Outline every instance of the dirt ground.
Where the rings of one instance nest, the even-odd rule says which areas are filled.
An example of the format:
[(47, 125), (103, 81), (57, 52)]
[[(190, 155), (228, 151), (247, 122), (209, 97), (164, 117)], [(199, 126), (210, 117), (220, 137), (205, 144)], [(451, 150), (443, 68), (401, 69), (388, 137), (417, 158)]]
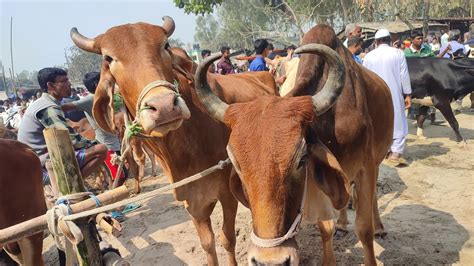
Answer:
[[(395, 168), (385, 165), (381, 166), (378, 184), (380, 213), (388, 235), (383, 239), (376, 239), (375, 248), (378, 264), (407, 264), (430, 265), (449, 264), (472, 265), (474, 260), (474, 113), (464, 107), (463, 113), (457, 116), (461, 129), (461, 133), (467, 141), (468, 145), (460, 145), (455, 142), (454, 134), (447, 123), (440, 126), (430, 126), (428, 122), (425, 129), (426, 140), (420, 140), (415, 136), (416, 128), (409, 119), (410, 133), (405, 157), (411, 164), (406, 168)], [(104, 236), (107, 241), (120, 250), (123, 257), (133, 265), (201, 265), (206, 263), (206, 259), (193, 225), (181, 203), (175, 201), (171, 192), (142, 203), (143, 207), (136, 211), (127, 215), (122, 235), (118, 237)], [(354, 218), (354, 211), (349, 211), (350, 219), (350, 232), (345, 236), (335, 240), (336, 257), (338, 264), (363, 264), (362, 247), (352, 229)], [(305, 224), (297, 237), (301, 252), (302, 265), (315, 265), (321, 263), (321, 243), (318, 230), (312, 224)], [(249, 242), (251, 219), (249, 211), (240, 204), (238, 211), (236, 228), (237, 238), (237, 259), (240, 264), (246, 264), (246, 248)], [(57, 264), (57, 256), (52, 247), (51, 237), (45, 239), (44, 255), (47, 266)], [(166, 177), (150, 177), (143, 181), (144, 192), (167, 184)], [(222, 210), (218, 204), (212, 216), (214, 230), (220, 228), (222, 223)], [(224, 248), (218, 243), (217, 250), (221, 265), (226, 263)], [(465, 107), (470, 104), (467, 98), (464, 102)]]

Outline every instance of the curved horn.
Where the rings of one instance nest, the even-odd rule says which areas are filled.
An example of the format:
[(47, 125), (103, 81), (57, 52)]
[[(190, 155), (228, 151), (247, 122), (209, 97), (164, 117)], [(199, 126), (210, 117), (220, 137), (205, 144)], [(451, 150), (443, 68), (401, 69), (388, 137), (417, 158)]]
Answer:
[(329, 67), (327, 80), (323, 88), (312, 97), (316, 115), (321, 115), (331, 108), (335, 103), (337, 99), (342, 92), (345, 81), (345, 68), (344, 63), (336, 51), (325, 45), (319, 44), (307, 44), (296, 49), (294, 53), (298, 54), (305, 53), (317, 54), (323, 58), (325, 62), (327, 62)]
[(174, 20), (170, 17), (169, 16), (165, 16), (161, 19), (164, 21), (162, 26), (161, 27), (165, 30), (167, 37), (170, 37), (173, 33), (175, 29), (175, 24)]
[(224, 102), (218, 97), (214, 94), (210, 87), (208, 83), (207, 78), (208, 69), (211, 64), (223, 55), (217, 54), (205, 59), (198, 67), (196, 71), (195, 78), (196, 89), (197, 95), (200, 101), (201, 101), (208, 112), (213, 118), (222, 122), (224, 117), (225, 112), (228, 107), (228, 104)]
[(95, 44), (95, 39), (90, 39), (86, 37), (79, 33), (76, 27), (73, 27), (70, 32), (70, 36), (72, 40), (75, 44), (77, 46), (83, 50), (90, 52), (99, 54), (101, 53), (99, 49), (93, 45)]

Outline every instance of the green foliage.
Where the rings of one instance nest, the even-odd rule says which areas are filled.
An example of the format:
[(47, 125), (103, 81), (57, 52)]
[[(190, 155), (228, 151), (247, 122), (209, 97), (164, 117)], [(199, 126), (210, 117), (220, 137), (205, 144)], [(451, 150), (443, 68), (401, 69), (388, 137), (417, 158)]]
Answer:
[[(422, 19), (426, 0), (341, 0), (335, 1), (331, 0), (226, 0), (224, 1), (195, 1), (200, 3), (219, 2), (213, 9), (215, 15), (208, 15), (197, 18), (196, 27), (195, 41), (200, 43), (201, 47), (217, 51), (223, 45), (227, 45), (233, 48), (252, 48), (254, 40), (258, 38), (268, 38), (284, 44), (298, 44), (304, 33), (316, 24), (323, 23), (332, 26), (336, 32), (343, 30), (348, 23), (375, 21), (393, 21), (399, 16), (405, 19)], [(438, 1), (430, 1), (429, 16), (433, 18), (456, 16), (466, 16), (470, 14), (470, 0), (453, 0), (448, 2)], [(207, 5), (207, 9), (213, 5)]]
[(177, 38), (169, 38), (168, 41), (171, 47), (177, 47), (182, 48), (184, 49), (186, 45), (185, 44), (181, 39)]
[(83, 78), (86, 73), (93, 71), (100, 71), (102, 59), (100, 55), (93, 53), (86, 52), (75, 46), (69, 48), (67, 55), (67, 60), (68, 76), (72, 83), (82, 83)]
[(214, 8), (221, 4), (224, 0), (174, 0), (175, 5), (179, 8), (184, 10), (186, 14), (192, 13), (196, 15), (203, 15), (212, 13)]

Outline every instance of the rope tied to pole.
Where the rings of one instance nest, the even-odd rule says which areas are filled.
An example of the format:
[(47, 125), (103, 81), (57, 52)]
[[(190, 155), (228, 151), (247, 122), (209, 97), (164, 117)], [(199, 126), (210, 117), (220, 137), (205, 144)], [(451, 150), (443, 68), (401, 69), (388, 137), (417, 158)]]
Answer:
[(64, 218), (65, 217), (72, 214), (72, 209), (71, 211), (70, 205), (84, 200), (89, 197), (95, 200), (97, 208), (102, 205), (100, 201), (93, 193), (89, 192), (80, 192), (82, 193), (77, 193), (63, 196), (59, 197), (55, 205), (46, 213), (48, 228), (51, 233), (58, 248), (64, 251), (66, 250), (66, 239), (75, 246), (85, 239), (79, 227), (72, 221), (65, 221)]

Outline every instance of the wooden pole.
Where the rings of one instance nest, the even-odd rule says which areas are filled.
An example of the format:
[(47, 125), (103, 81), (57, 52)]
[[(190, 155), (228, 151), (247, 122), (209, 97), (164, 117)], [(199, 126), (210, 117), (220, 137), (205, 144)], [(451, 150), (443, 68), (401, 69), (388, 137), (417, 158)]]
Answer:
[(15, 79), (13, 55), (13, 43), (12, 39), (13, 23), (13, 17), (11, 17), (10, 30), (10, 44), (11, 62), (11, 73), (13, 85), (13, 91), (15, 94), (15, 96), (19, 96), (16, 93), (16, 84)]
[[(58, 187), (61, 194), (66, 195), (84, 192), (86, 191), (72, 145), (69, 134), (68, 129), (48, 128), (43, 132), (55, 175), (58, 182)], [(77, 258), (81, 266), (96, 265), (102, 265), (102, 258), (96, 233), (95, 222), (90, 223), (88, 218), (75, 220), (85, 239), (77, 245)]]
[[(13, 226), (0, 230), (0, 246), (10, 243), (15, 242), (21, 239), (35, 234), (44, 230), (48, 229), (47, 220), (46, 215), (40, 216)], [(103, 205), (107, 205), (113, 203), (129, 198), (129, 192), (127, 186), (122, 186), (111, 190), (110, 190), (96, 196)], [(96, 208), (96, 203), (94, 199), (88, 199), (83, 201), (70, 205), (72, 213), (78, 213)]]

